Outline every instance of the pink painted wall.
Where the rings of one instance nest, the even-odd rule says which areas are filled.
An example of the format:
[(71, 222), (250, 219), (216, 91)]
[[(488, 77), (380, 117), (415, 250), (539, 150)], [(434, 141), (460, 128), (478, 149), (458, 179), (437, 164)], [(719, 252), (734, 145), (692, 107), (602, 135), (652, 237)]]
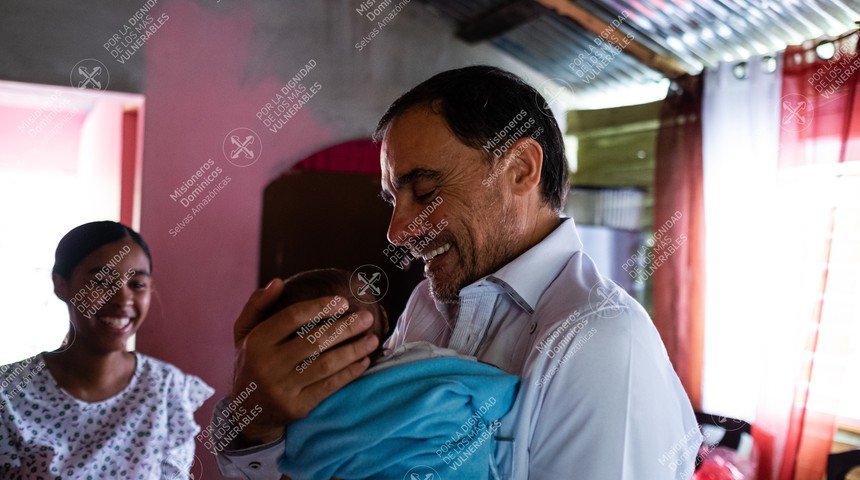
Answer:
[[(335, 141), (334, 133), (315, 119), (310, 109), (305, 109), (275, 136), (263, 128), (255, 116), (258, 106), (283, 84), (271, 75), (250, 86), (242, 82), (252, 51), (254, 20), (249, 12), (241, 10), (220, 18), (190, 2), (171, 3), (169, 10), (171, 26), (154, 37), (146, 53), (146, 109), (141, 228), (153, 251), (157, 299), (147, 321), (138, 335), (138, 349), (202, 377), (218, 392), (198, 413), (198, 422), (205, 426), (216, 398), (226, 394), (232, 370), (232, 322), (256, 284), (262, 192), (268, 181), (306, 153)], [(232, 179), (175, 237), (168, 231), (192, 211), (170, 198), (170, 194), (210, 158)], [(227, 133), (237, 127), (250, 127), (262, 136), (262, 153), (255, 164), (242, 168), (231, 165), (222, 154), (222, 141)], [(219, 478), (212, 456), (198, 443), (198, 452), (205, 478)]]

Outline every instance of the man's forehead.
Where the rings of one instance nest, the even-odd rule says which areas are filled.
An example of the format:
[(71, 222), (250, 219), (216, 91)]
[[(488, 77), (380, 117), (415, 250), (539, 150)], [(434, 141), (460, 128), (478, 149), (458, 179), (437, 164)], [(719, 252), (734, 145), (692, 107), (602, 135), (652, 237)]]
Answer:
[(427, 108), (416, 107), (395, 118), (383, 136), (380, 155), (383, 190), (393, 191), (414, 180), (425, 178), (439, 178), (456, 165), (455, 160), (464, 156), (471, 148), (462, 143), (450, 129), (442, 115)]
[(454, 135), (437, 141), (425, 141), (411, 142), (406, 145), (401, 144), (396, 141), (392, 142), (387, 134), (381, 148), (380, 157), (383, 174), (389, 175), (393, 179), (404, 175), (415, 169), (434, 171), (442, 170), (447, 161), (454, 155), (453, 148), (464, 147)]

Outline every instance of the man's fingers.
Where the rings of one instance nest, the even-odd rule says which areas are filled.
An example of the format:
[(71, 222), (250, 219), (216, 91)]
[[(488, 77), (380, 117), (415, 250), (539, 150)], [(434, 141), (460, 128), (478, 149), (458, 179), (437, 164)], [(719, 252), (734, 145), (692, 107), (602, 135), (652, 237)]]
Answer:
[(262, 316), (267, 309), (275, 302), (282, 292), (284, 284), (283, 280), (276, 278), (271, 281), (266, 287), (257, 290), (253, 292), (236, 321), (234, 325), (234, 344), (239, 345), (244, 338), (257, 324), (263, 320)]
[(298, 338), (293, 339), (283, 347), (289, 351), (289, 356), (295, 364), (293, 369), (305, 377), (297, 382), (303, 386), (313, 383), (344, 368), (345, 366), (371, 354), (378, 347), (379, 339), (369, 329), (373, 319), (369, 312), (359, 312), (356, 316), (360, 320), (352, 320), (348, 318), (341, 319), (330, 326), (327, 334), (312, 342), (308, 342), (314, 337)]
[(315, 406), (346, 385), (360, 376), (370, 366), (370, 358), (364, 357), (341, 369), (333, 374), (314, 383), (305, 388), (302, 393), (309, 405)]
[[(341, 296), (329, 296), (292, 304), (270, 318), (274, 321), (260, 323), (255, 332), (261, 338), (269, 339), (274, 343), (281, 342), (294, 333), (298, 333), (303, 337), (307, 337), (312, 332), (326, 322), (329, 318), (337, 316), (339, 320), (348, 316), (344, 314), (350, 306), (347, 299)], [(308, 327), (303, 329), (304, 325)]]
[(306, 386), (338, 372), (349, 365), (370, 355), (375, 349), (378, 344), (378, 340), (375, 335), (369, 333), (364, 336), (336, 348), (332, 348), (319, 355), (313, 355), (305, 359), (296, 370), (308, 377), (310, 381), (302, 382)]

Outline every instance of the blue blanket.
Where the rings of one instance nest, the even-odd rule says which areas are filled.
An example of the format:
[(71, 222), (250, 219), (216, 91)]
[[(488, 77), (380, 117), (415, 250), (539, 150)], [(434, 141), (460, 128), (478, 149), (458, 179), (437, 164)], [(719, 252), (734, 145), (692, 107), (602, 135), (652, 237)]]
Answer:
[(458, 358), (437, 358), (408, 363), (362, 376), (324, 401), (306, 417), (288, 426), (284, 457), (279, 470), (296, 480), (363, 479), (402, 479), (410, 475), (423, 480), (429, 472), (435, 471), (438, 475), (430, 478), (479, 480), (489, 478), (490, 460), (494, 450), (493, 434), (498, 427), (498, 421), (510, 410), (516, 395), (519, 379), (490, 365)]

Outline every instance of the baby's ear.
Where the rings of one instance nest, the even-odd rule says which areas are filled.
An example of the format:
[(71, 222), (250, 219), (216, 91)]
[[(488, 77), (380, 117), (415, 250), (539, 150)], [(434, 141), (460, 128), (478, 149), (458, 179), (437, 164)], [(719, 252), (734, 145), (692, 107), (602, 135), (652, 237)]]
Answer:
[(378, 304), (377, 305), (380, 314), (380, 318), (382, 323), (383, 329), (383, 336), (387, 336), (390, 332), (390, 326), (386, 309), (382, 305)]

